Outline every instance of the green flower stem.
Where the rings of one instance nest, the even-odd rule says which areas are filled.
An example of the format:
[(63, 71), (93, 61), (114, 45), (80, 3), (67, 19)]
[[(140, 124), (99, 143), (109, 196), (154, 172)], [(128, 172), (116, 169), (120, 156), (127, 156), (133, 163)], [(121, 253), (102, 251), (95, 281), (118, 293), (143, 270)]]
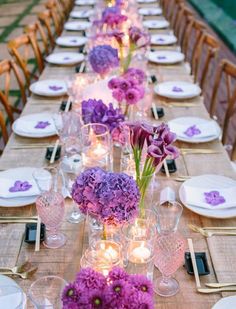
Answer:
[(123, 65), (123, 72), (127, 71), (127, 69), (128, 69), (132, 59), (133, 54), (134, 50), (135, 52), (136, 46), (134, 43), (130, 42), (130, 45), (129, 52), (126, 59), (123, 64), (122, 67)]
[(107, 240), (107, 235), (106, 226), (107, 225), (103, 224), (103, 231), (102, 240)]

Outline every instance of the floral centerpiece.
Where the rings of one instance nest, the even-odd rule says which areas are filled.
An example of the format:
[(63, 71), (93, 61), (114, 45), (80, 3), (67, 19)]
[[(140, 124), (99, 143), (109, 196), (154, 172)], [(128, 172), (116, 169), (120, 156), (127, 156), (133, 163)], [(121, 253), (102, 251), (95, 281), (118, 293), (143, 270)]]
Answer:
[(90, 52), (88, 58), (93, 70), (97, 73), (101, 75), (101, 77), (103, 77), (107, 74), (114, 68), (119, 66), (119, 63), (118, 50), (108, 45), (97, 45), (99, 46), (95, 46)]
[[(140, 194), (136, 183), (133, 178), (123, 173), (115, 173), (107, 172), (97, 167), (86, 170), (78, 176), (72, 188), (72, 198), (78, 205), (83, 214), (87, 214), (103, 223), (105, 228), (106, 225), (120, 225), (130, 221), (138, 215), (138, 206)], [(106, 236), (104, 232), (104, 238)]]
[(92, 123), (99, 123), (103, 124), (107, 126), (110, 132), (112, 132), (120, 123), (124, 121), (124, 116), (121, 112), (121, 110), (117, 108), (115, 109), (111, 102), (108, 107), (102, 100), (90, 99), (82, 101), (82, 117), (83, 121), (85, 124)]
[(112, 90), (112, 95), (117, 101), (120, 106), (120, 108), (122, 108), (121, 103), (124, 102), (126, 103), (125, 108), (124, 114), (127, 115), (128, 111), (128, 107), (135, 104), (144, 97), (145, 91), (144, 84), (143, 86), (145, 79), (146, 81), (146, 76), (144, 72), (140, 69), (130, 68), (123, 74), (119, 77), (112, 78), (108, 83), (108, 87)]
[[(151, 126), (145, 123), (136, 122), (134, 123), (123, 123), (120, 129), (118, 127), (113, 133), (113, 138), (118, 141), (127, 140), (125, 137), (127, 136), (127, 128), (129, 128), (129, 139), (130, 145), (132, 149), (133, 154), (135, 163), (136, 181), (138, 185), (140, 192), (140, 205), (141, 211), (144, 207), (144, 201), (146, 192), (153, 175), (154, 175), (156, 170), (159, 170), (164, 161), (167, 156), (169, 156), (173, 159), (177, 158), (179, 154), (178, 149), (172, 144), (176, 139), (176, 134), (172, 133), (167, 125), (163, 123), (158, 126)], [(146, 149), (146, 153), (144, 153), (144, 149)]]
[(121, 13), (120, 6), (118, 5), (114, 5), (116, 6), (108, 7), (102, 12), (102, 17), (100, 22), (102, 27), (103, 26), (105, 25), (107, 26), (111, 29), (119, 29), (124, 22), (127, 21), (127, 16), (126, 16)]
[(154, 295), (152, 283), (145, 276), (136, 274), (127, 274), (122, 268), (114, 267), (109, 273), (107, 277), (102, 274), (97, 272), (90, 268), (84, 268), (78, 273), (74, 282), (67, 284), (63, 292), (62, 299), (63, 309), (87, 309), (91, 308), (106, 309), (137, 309), (139, 308), (154, 309), (154, 304), (153, 295)]

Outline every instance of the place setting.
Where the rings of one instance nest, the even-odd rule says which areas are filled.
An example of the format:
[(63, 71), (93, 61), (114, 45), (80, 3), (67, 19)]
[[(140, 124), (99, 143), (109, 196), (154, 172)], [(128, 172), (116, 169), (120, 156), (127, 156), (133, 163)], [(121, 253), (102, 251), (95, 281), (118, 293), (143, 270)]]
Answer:
[(56, 40), (56, 44), (63, 47), (77, 47), (84, 46), (86, 44), (87, 40), (87, 38), (82, 36), (59, 36)]
[(94, 0), (76, 0), (75, 3), (75, 5), (80, 6), (93, 5), (97, 2)]
[(91, 27), (93, 25), (90, 22), (86, 21), (69, 21), (64, 24), (64, 29), (70, 31), (84, 31)]
[(212, 141), (220, 138), (221, 134), (221, 130), (219, 126), (215, 120), (195, 117), (180, 117), (172, 119), (168, 123), (169, 127), (177, 136), (177, 140), (189, 143), (204, 143)]
[(169, 51), (167, 50), (163, 51), (159, 50), (161, 51), (155, 51), (149, 52), (148, 57), (148, 59), (151, 63), (162, 64), (160, 65), (176, 64), (183, 62), (185, 58), (184, 54), (180, 52), (174, 51)]
[(30, 90), (33, 94), (41, 96), (50, 97), (59, 97), (66, 94), (67, 92), (67, 88), (65, 83), (63, 80), (51, 79), (48, 79), (44, 80), (38, 81), (30, 85)]
[(154, 20), (148, 19), (150, 20), (144, 20), (143, 22), (143, 26), (149, 29), (164, 29), (168, 28), (170, 24), (169, 23), (167, 20), (163, 19), (158, 20), (152, 19)]
[(71, 18), (80, 19), (85, 19), (89, 18), (94, 14), (94, 10), (89, 9), (85, 9), (83, 10), (75, 10), (71, 11), (70, 16)]
[(85, 57), (82, 53), (66, 52), (62, 52), (60, 53), (55, 53), (51, 54), (45, 58), (46, 61), (51, 64), (56, 65), (72, 65), (83, 62), (85, 58)]
[(151, 35), (151, 45), (162, 45), (160, 46), (172, 45), (176, 43), (177, 42), (177, 38), (173, 35), (167, 34), (153, 34), (155, 35)]
[(152, 16), (161, 15), (162, 13), (162, 9), (158, 7), (146, 7), (148, 8), (143, 7), (145, 8), (140, 8), (139, 11), (138, 11), (140, 15), (147, 16)]

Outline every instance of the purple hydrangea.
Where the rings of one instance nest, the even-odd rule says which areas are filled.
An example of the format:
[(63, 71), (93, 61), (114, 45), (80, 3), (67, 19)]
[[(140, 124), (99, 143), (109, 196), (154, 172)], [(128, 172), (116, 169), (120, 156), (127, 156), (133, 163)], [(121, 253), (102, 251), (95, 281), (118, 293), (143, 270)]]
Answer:
[(89, 61), (92, 67), (95, 72), (102, 75), (106, 74), (112, 69), (118, 66), (119, 66), (119, 62), (118, 53), (117, 49), (115, 49), (108, 45), (98, 45), (91, 50), (89, 54)]
[(139, 192), (137, 185), (133, 178), (123, 173), (112, 173), (106, 172), (99, 168), (91, 168), (86, 170), (77, 177), (72, 189), (72, 197), (79, 206), (81, 211), (85, 214), (87, 214), (94, 216), (102, 222), (108, 224), (122, 224), (135, 218), (138, 214)]
[(102, 16), (101, 22), (102, 24), (106, 24), (112, 28), (119, 28), (122, 24), (124, 22), (127, 20), (127, 16), (126, 16), (120, 13), (122, 12), (118, 6), (114, 6), (112, 7), (108, 7), (103, 11)]
[(152, 284), (148, 279), (138, 275), (129, 275), (122, 269), (118, 267), (114, 267), (109, 273), (108, 277), (106, 277), (102, 274), (95, 271), (90, 268), (81, 269), (79, 273), (77, 274), (75, 282), (68, 284), (65, 288), (62, 294), (63, 309), (92, 309), (96, 308), (100, 309), (129, 308), (133, 309), (142, 308), (153, 309), (154, 307), (153, 294), (143, 290), (143, 287), (148, 287), (148, 291), (152, 291)]
[(99, 123), (103, 124), (107, 126), (110, 132), (115, 128), (122, 122), (124, 121), (124, 116), (121, 112), (120, 109), (115, 109), (111, 102), (108, 107), (106, 104), (104, 104), (102, 100), (90, 99), (82, 102), (82, 117), (85, 124), (92, 123)]

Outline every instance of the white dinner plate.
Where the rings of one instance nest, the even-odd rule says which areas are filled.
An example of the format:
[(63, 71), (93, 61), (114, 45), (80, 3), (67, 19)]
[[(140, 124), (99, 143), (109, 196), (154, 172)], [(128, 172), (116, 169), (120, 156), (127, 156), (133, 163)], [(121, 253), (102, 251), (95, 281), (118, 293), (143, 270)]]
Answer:
[[(15, 286), (21, 289), (21, 287), (12, 279), (6, 276), (2, 275), (0, 275), (0, 286)], [(27, 301), (27, 297), (25, 293), (23, 291), (23, 309), (26, 309)], [(2, 303), (0, 300), (0, 308), (8, 309), (12, 309), (12, 307), (11, 306), (7, 306), (6, 303)]]
[(87, 41), (87, 39), (86, 37), (76, 36), (61, 36), (56, 39), (56, 44), (60, 46), (69, 47), (77, 47), (85, 45)]
[(182, 184), (179, 190), (179, 196), (180, 200), (185, 207), (198, 214), (206, 217), (222, 219), (236, 217), (236, 200), (235, 203), (235, 207), (224, 209), (217, 209), (217, 206), (214, 206), (214, 209), (208, 209), (196, 206), (191, 204), (187, 204), (185, 196), (185, 192), (184, 188), (187, 184), (192, 187), (197, 187), (204, 188), (205, 191), (216, 190), (220, 187), (222, 188), (235, 187), (236, 191), (236, 181), (230, 178), (218, 175), (210, 175), (204, 175), (193, 177)]
[(147, 28), (152, 29), (164, 29), (169, 27), (169, 23), (168, 21), (164, 19), (165, 20), (147, 20), (143, 21), (143, 25)]
[(75, 5), (83, 6), (84, 5), (94, 5), (95, 4), (95, 0), (76, 0), (75, 3)]
[(155, 93), (161, 96), (166, 97), (172, 99), (178, 99), (180, 100), (185, 99), (189, 99), (200, 95), (201, 93), (201, 88), (197, 85), (192, 83), (181, 81), (169, 81), (171, 82), (167, 82), (159, 83), (154, 89)]
[(37, 114), (32, 114), (19, 117), (18, 119), (14, 121), (12, 128), (14, 132), (18, 135), (26, 137), (37, 138), (47, 137), (56, 135), (56, 130), (52, 116), (54, 115), (51, 113), (35, 113)]
[(236, 296), (228, 296), (230, 297), (225, 297), (220, 299), (212, 308), (213, 309), (235, 309), (236, 307)]
[[(8, 169), (8, 170), (0, 172), (0, 181), (1, 183), (1, 178), (8, 178), (18, 180), (22, 179), (22, 175), (24, 175), (29, 180), (32, 176), (33, 172), (37, 168), (31, 167), (20, 167), (18, 168)], [(33, 196), (18, 197), (10, 198), (6, 198), (0, 197), (0, 207), (20, 207), (24, 206), (29, 205), (35, 202), (37, 198), (37, 194)]]
[(72, 65), (83, 61), (84, 59), (84, 55), (80, 53), (67, 52), (64, 52), (60, 53), (53, 53), (46, 57), (46, 61), (49, 63), (59, 65)]
[(93, 25), (89, 22), (85, 21), (69, 21), (64, 24), (64, 28), (65, 30), (74, 31), (82, 31), (87, 29)]
[(36, 82), (30, 85), (30, 91), (35, 94), (38, 95), (52, 97), (56, 97), (61, 96), (67, 93), (67, 90), (65, 82), (61, 80), (51, 79), (47, 80), (44, 80)]
[(94, 11), (94, 10), (85, 9), (83, 10), (74, 10), (70, 13), (70, 17), (73, 18), (83, 19), (84, 18), (88, 18), (93, 15)]
[(151, 44), (154, 45), (162, 45), (162, 46), (175, 44), (177, 41), (177, 40), (176, 36), (167, 34), (154, 34), (156, 35), (151, 35)]
[[(192, 143), (203, 143), (212, 141), (219, 138), (221, 134), (221, 130), (219, 126), (216, 121), (212, 120), (208, 120), (203, 118), (193, 117), (179, 117), (169, 121), (168, 124), (171, 130), (172, 131), (177, 134), (177, 139), (181, 141)], [(189, 128), (193, 126), (194, 126), (197, 128), (202, 126), (202, 127), (206, 129), (204, 131), (208, 133), (209, 132), (209, 136), (207, 133), (203, 136), (197, 134), (190, 137), (187, 135), (180, 133), (185, 131)], [(178, 128), (175, 130), (176, 126)], [(178, 131), (180, 132), (178, 135)], [(209, 130), (208, 129), (209, 126)]]
[(153, 3), (157, 2), (157, 0), (137, 0), (137, 3)]
[(140, 15), (149, 16), (161, 15), (162, 14), (162, 10), (161, 8), (151, 7), (149, 8), (140, 8), (138, 12), (139, 12)]
[(175, 64), (183, 61), (185, 57), (183, 53), (174, 51), (153, 51), (155, 52), (150, 52), (148, 56), (149, 61), (159, 64)]

